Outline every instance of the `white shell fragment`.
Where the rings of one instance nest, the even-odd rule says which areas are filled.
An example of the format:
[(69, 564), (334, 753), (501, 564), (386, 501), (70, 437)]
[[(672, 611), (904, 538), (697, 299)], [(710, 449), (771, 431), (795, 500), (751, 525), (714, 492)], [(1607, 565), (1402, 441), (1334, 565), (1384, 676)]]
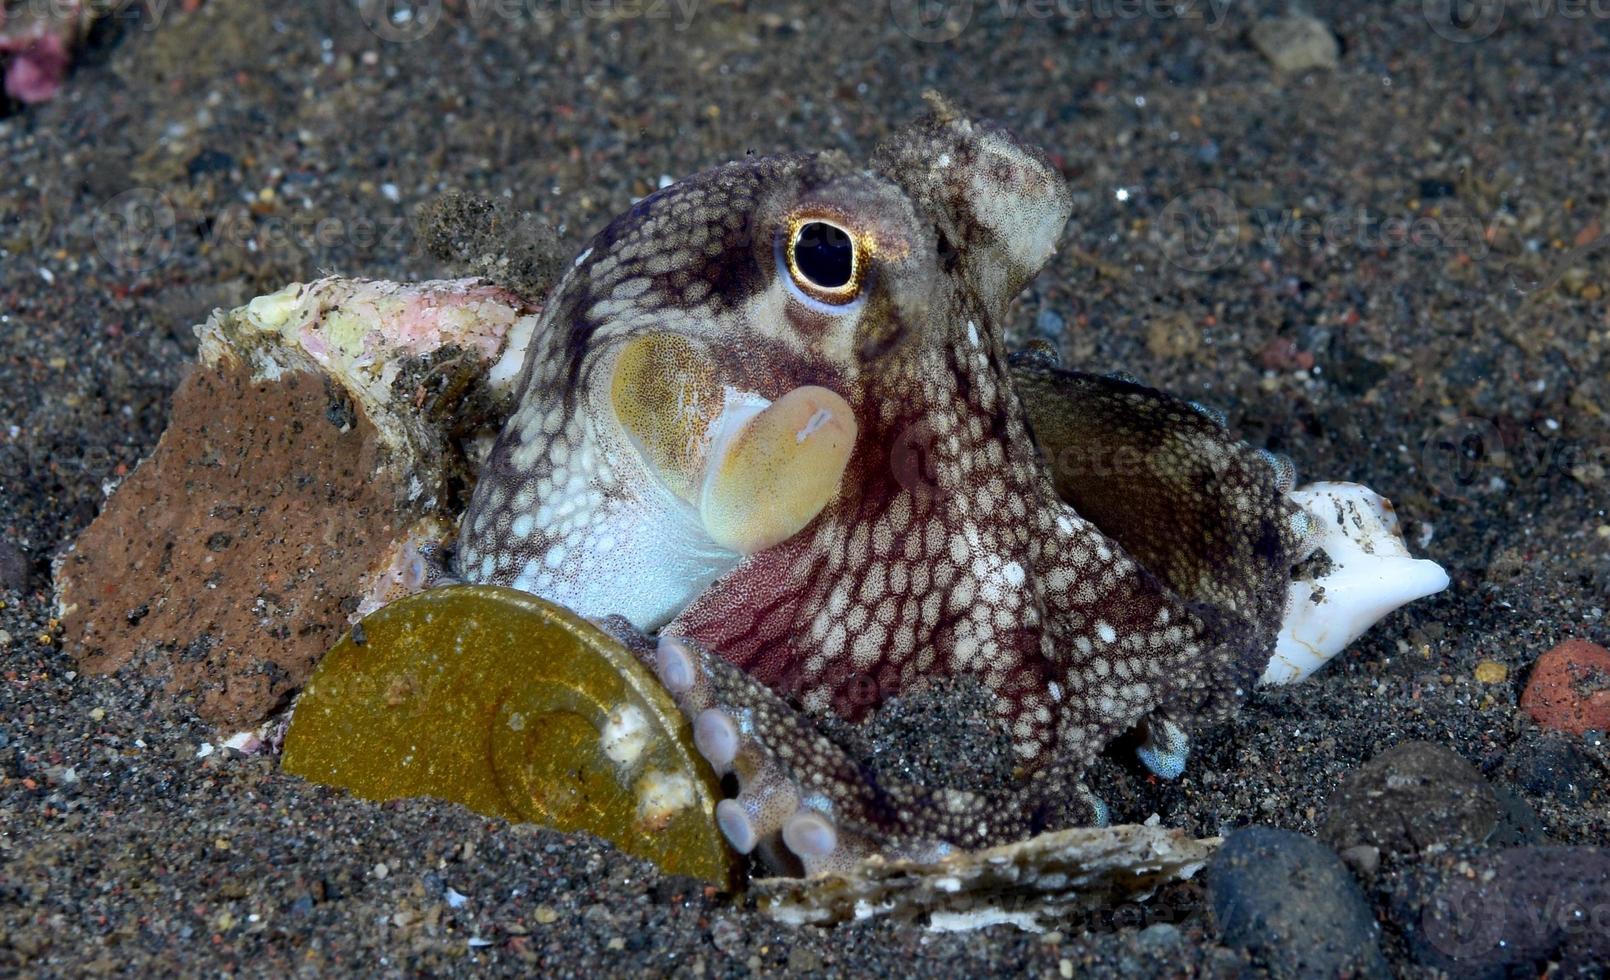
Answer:
[(233, 735), (223, 743), (224, 747), (248, 756), (257, 754), (263, 747), (264, 743), (257, 733), (252, 731), (240, 731)]
[(865, 859), (846, 872), (825, 873), (809, 878), (765, 878), (752, 884), (763, 911), (788, 924), (825, 924), (884, 916), (924, 923), (934, 931), (963, 931), (1008, 923), (1026, 931), (1044, 932), (1078, 911), (1143, 900), (1169, 882), (1188, 879), (1204, 866), (1221, 842), (1220, 838), (1195, 839), (1177, 830), (1133, 824), (1108, 827), (1075, 828), (1047, 833), (1017, 843), (976, 851), (955, 852), (933, 861), (891, 860), (878, 856)]
[(1327, 482), (1307, 485), (1289, 495), (1314, 518), (1315, 546), (1331, 560), (1328, 568), (1315, 579), (1293, 579), (1289, 587), (1287, 604), (1274, 655), (1260, 682), (1265, 685), (1296, 683), (1309, 676), (1379, 620), (1409, 602), (1439, 592), (1449, 585), (1449, 575), (1433, 561), (1413, 558), (1406, 547), (1391, 502), (1360, 484)]

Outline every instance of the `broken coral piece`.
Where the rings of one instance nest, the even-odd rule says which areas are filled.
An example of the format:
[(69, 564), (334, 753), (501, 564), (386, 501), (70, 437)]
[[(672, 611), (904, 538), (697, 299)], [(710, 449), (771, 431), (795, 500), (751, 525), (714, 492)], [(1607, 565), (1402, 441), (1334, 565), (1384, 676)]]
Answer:
[(1413, 558), (1404, 543), (1398, 521), (1390, 501), (1360, 484), (1324, 482), (1297, 488), (1289, 495), (1310, 515), (1318, 551), (1324, 554), (1297, 569), (1289, 586), (1286, 608), (1274, 653), (1260, 683), (1267, 685), (1296, 683), (1308, 677), (1379, 620), (1409, 602), (1442, 591), (1450, 583), (1447, 573), (1433, 561)]
[(286, 702), (356, 614), (368, 606), (429, 583), (430, 572), (420, 555), (452, 532), (461, 488), (472, 481), (475, 462), (463, 447), (499, 422), (507, 400), (505, 359), (518, 365), (532, 318), (519, 299), (477, 279), (410, 284), (329, 278), (259, 298), (200, 325), (200, 362), (174, 394), (170, 424), (155, 450), (113, 493), (97, 518), (57, 562), (56, 591), (66, 642), (87, 671), (131, 670), (159, 680), (169, 694), (193, 698), (202, 717), (233, 729), (254, 726)]
[(808, 878), (765, 878), (752, 883), (762, 911), (788, 924), (830, 924), (885, 916), (903, 921), (920, 922), (937, 931), (961, 931), (1008, 923), (1026, 931), (1044, 932), (1077, 913), (1146, 899), (1167, 883), (1189, 879), (1202, 869), (1219, 845), (1221, 838), (1195, 839), (1184, 832), (1150, 824), (1064, 829), (990, 849), (956, 852), (930, 862), (869, 857), (843, 873), (827, 873)]
[(0, 0), (0, 63), (5, 63), (4, 90), (6, 95), (26, 105), (47, 101), (59, 92), (71, 61), (71, 51), (87, 34), (92, 23), (110, 9), (106, 3), (86, 3), (79, 0), (56, 0), (46, 3), (9, 3)]

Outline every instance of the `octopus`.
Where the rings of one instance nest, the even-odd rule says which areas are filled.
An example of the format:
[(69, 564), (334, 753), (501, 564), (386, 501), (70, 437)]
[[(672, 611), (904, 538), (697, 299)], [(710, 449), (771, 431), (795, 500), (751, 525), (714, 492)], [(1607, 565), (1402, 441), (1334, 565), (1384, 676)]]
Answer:
[[(714, 816), (734, 849), (814, 874), (872, 854), (931, 857), (1106, 818), (1106, 808), (1083, 783), (1086, 767), (1117, 738), (1135, 735), (1140, 761), (1167, 778), (1182, 771), (1192, 730), (1227, 719), (1269, 665), (1294, 569), (1314, 551), (1314, 517), (1294, 500), (1291, 463), (1233, 439), (1215, 413), (1125, 378), (1065, 370), (1046, 348), (1009, 355), (1003, 333), (1011, 302), (1049, 261), (1073, 209), (1067, 183), (1038, 149), (933, 97), (929, 112), (858, 165), (838, 151), (748, 158), (678, 181), (637, 202), (595, 237), (557, 284), (531, 339), (513, 411), (483, 466), (452, 557), (456, 577), (530, 591), (602, 622), (640, 653), (690, 721), (695, 745), (730, 787)], [(951, 681), (981, 691), (1011, 750), (1009, 786), (930, 785), (874, 771), (837, 736), (904, 693)]]

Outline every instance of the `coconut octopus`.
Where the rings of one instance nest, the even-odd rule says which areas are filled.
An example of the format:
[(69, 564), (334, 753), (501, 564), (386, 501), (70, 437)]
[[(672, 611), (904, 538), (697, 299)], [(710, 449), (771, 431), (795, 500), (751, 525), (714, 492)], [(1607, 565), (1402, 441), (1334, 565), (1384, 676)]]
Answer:
[[(736, 789), (715, 818), (734, 848), (813, 873), (874, 852), (918, 857), (1016, 839), (1045, 828), (1104, 821), (1106, 808), (1080, 782), (1084, 769), (1114, 738), (1138, 731), (1141, 760), (1161, 775), (1176, 776), (1185, 762), (1188, 729), (1226, 718), (1269, 665), (1296, 565), (1315, 548), (1315, 517), (1293, 499), (1290, 463), (1232, 439), (1212, 412), (1126, 379), (1064, 371), (1047, 351), (1009, 356), (1002, 336), (1009, 303), (1050, 258), (1072, 210), (1068, 186), (1038, 150), (935, 99), (928, 115), (878, 149), (867, 168), (836, 152), (748, 158), (677, 182), (638, 202), (591, 241), (558, 285), (529, 344), (516, 407), (483, 466), (453, 557), (458, 577), (527, 590), (606, 623), (638, 649), (690, 720), (698, 750)], [(923, 785), (875, 773), (830, 736), (824, 717), (860, 723), (891, 697), (946, 678), (976, 683), (1010, 742), (1017, 781), (1007, 790)]]

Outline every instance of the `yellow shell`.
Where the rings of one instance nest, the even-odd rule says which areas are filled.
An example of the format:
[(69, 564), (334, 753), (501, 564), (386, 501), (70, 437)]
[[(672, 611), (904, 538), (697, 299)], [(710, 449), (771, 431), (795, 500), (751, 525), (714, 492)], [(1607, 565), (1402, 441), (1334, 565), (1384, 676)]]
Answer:
[(571, 611), (516, 590), (480, 584), (434, 589), (397, 601), (371, 615), (326, 654), (298, 703), (283, 750), (284, 771), (374, 800), (427, 795), (458, 802), (478, 812), (562, 830), (590, 832), (671, 872), (731, 886), (737, 866), (712, 817), (721, 792), (713, 774), (694, 749), (689, 726), (651, 672), (617, 641)]

